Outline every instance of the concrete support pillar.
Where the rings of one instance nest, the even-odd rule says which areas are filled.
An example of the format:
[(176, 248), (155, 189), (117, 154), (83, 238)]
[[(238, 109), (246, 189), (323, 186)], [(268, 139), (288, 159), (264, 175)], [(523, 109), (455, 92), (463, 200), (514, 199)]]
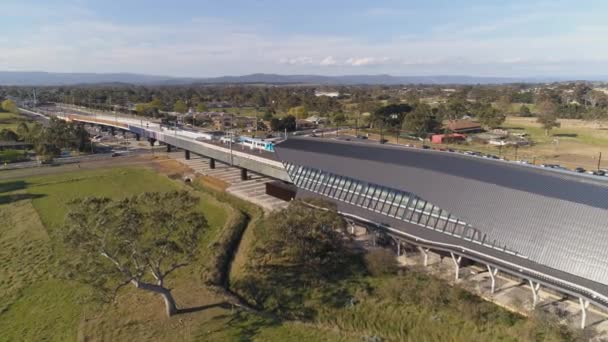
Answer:
[(156, 139), (152, 138), (148, 138), (148, 142), (149, 142), (151, 147), (154, 146), (154, 145), (156, 141)]
[(493, 267), (489, 265), (487, 265), (487, 267), (491, 280), (491, 293), (492, 295), (495, 291), (495, 278), (497, 274), (498, 270), (498, 268)]
[(246, 181), (248, 178), (248, 176), (247, 169), (243, 168), (241, 170), (241, 179), (242, 181)]
[(456, 259), (456, 256), (453, 254), (455, 253), (450, 252), (451, 257), (453, 262), (454, 262), (455, 268), (455, 280), (458, 281), (459, 279), (460, 264), (462, 259), (462, 256), (458, 256)]
[(166, 144), (166, 150), (169, 154), (172, 150), (172, 146), (170, 144)]
[(135, 135), (136, 141), (140, 141), (140, 135), (138, 134)]
[(398, 240), (396, 241), (397, 245), (397, 256), (400, 256), (401, 254), (401, 242)]
[(579, 301), (581, 309), (581, 329), (584, 329), (586, 325), (587, 310), (589, 306), (589, 301), (585, 299), (581, 298), (579, 298)]
[(419, 251), (423, 254), (424, 259), (423, 263), (424, 267), (427, 267), (428, 265), (428, 253), (430, 249), (429, 248), (425, 248), (418, 246)]
[(111, 126), (110, 129), (110, 131), (113, 137), (115, 134), (115, 128)]
[(215, 159), (211, 158), (210, 157), (209, 163), (210, 169), (215, 169)]
[(350, 231), (351, 235), (353, 235), (354, 237), (355, 233), (355, 224), (353, 222), (349, 222), (350, 227)]
[(190, 160), (190, 151), (188, 150), (184, 150), (184, 156), (185, 160)]
[(534, 281), (530, 280), (529, 279), (529, 284), (531, 288), (533, 297), (533, 301), (532, 306), (534, 308), (538, 302), (539, 298), (538, 297), (538, 293), (540, 289), (540, 283), (535, 283)]

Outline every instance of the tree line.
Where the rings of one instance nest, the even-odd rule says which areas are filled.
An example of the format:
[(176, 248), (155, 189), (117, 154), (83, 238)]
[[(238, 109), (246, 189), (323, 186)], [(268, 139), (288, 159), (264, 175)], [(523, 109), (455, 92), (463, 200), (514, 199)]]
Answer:
[(60, 155), (62, 149), (68, 149), (72, 150), (83, 151), (92, 149), (89, 134), (86, 130), (83, 125), (65, 121), (55, 118), (51, 118), (47, 127), (37, 122), (29, 124), (23, 122), (18, 125), (16, 132), (12, 133), (13, 140), (20, 140), (33, 145), (34, 150), (41, 161), (49, 161)]

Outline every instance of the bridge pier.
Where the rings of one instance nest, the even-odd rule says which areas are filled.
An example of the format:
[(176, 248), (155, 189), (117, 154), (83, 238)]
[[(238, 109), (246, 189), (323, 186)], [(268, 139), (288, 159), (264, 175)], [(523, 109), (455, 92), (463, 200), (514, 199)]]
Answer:
[(455, 266), (455, 281), (458, 281), (459, 279), (460, 263), (461, 265), (462, 256), (458, 256), (456, 259), (456, 256), (453, 254), (455, 253), (450, 252), (451, 257), (453, 262)]
[(152, 138), (148, 138), (148, 142), (149, 142), (151, 147), (153, 147), (156, 141), (156, 139)]
[(535, 283), (534, 281), (530, 280), (529, 279), (529, 284), (531, 288), (533, 297), (533, 301), (532, 306), (534, 308), (538, 302), (539, 298), (538, 293), (540, 289), (540, 283)]
[(113, 137), (115, 134), (115, 128), (112, 126), (110, 126), (110, 131)]
[(169, 154), (172, 150), (171, 146), (170, 144), (166, 144), (166, 150)]
[(138, 134), (135, 135), (136, 141), (140, 141), (140, 135)]
[(495, 290), (495, 278), (497, 274), (498, 270), (498, 268), (493, 267), (489, 265), (487, 265), (487, 267), (491, 280), (491, 294), (494, 294)]
[(418, 246), (419, 251), (423, 254), (424, 258), (423, 264), (425, 268), (426, 267), (428, 266), (428, 253), (430, 249), (429, 248), (425, 248)]
[(216, 165), (215, 167), (215, 159), (211, 158), (209, 160), (209, 165), (210, 169), (215, 169)]
[(185, 160), (190, 160), (190, 151), (188, 150), (184, 150), (184, 154)]
[(579, 301), (581, 309), (581, 329), (584, 329), (586, 325), (587, 310), (589, 306), (589, 301), (585, 299), (581, 298), (579, 298)]
[(242, 181), (246, 181), (248, 178), (247, 169), (243, 168), (241, 170), (241, 179)]

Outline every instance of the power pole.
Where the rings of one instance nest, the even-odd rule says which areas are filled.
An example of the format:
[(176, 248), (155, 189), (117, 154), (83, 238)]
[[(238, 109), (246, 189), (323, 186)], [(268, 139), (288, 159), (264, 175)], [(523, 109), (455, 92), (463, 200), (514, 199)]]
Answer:
[(598, 160), (598, 167), (597, 165), (598, 172), (600, 170), (601, 166), (602, 153), (600, 150)]

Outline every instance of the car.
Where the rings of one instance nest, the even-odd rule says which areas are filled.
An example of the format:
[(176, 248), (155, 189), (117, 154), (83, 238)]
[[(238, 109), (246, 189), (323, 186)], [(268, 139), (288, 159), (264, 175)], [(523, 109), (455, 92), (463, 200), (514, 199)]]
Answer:
[(578, 167), (576, 168), (572, 171), (579, 173), (584, 173), (586, 170), (585, 169), (581, 167)]
[(422, 145), (422, 149), (430, 149), (431, 147), (427, 145)]
[(357, 135), (356, 138), (359, 139), (368, 139), (368, 137), (364, 135)]

